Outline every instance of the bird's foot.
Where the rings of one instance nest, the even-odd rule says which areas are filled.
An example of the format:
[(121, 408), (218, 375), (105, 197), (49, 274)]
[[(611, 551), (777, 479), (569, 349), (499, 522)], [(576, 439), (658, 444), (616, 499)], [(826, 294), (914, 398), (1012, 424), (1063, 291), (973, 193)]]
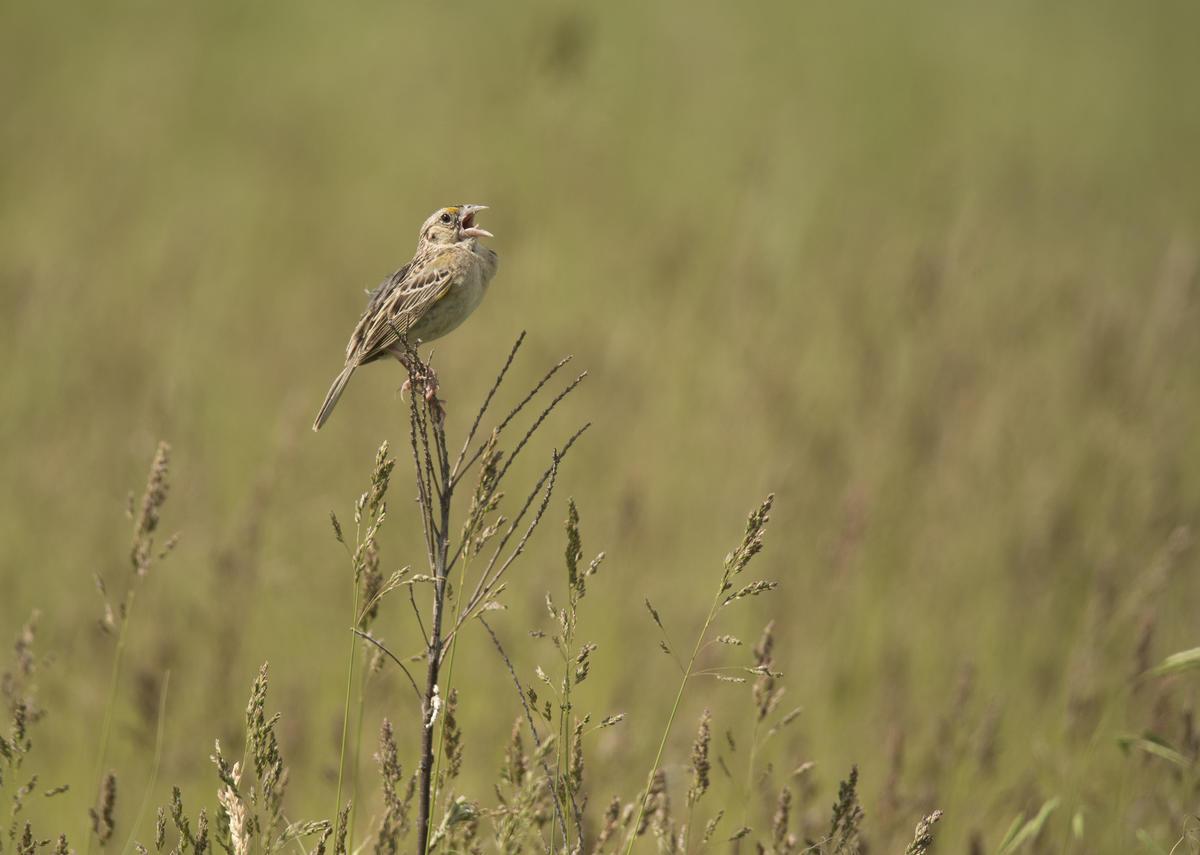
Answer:
[(428, 368), (428, 373), (423, 379), (424, 390), (423, 395), (430, 412), (439, 424), (444, 422), (445, 416), (445, 410), (444, 401), (438, 396), (439, 388), (436, 376), (432, 369)]
[(444, 421), (445, 412), (444, 401), (438, 397), (439, 388), (436, 375), (429, 365), (423, 365), (420, 369), (413, 371), (409, 378), (405, 380), (400, 390), (401, 399), (404, 400), (405, 393), (415, 393), (415, 389), (420, 389), (420, 393), (434, 417), (440, 422)]
[(426, 399), (430, 411), (435, 421), (440, 425), (444, 424), (445, 420), (446, 412), (444, 401), (435, 395), (429, 395)]

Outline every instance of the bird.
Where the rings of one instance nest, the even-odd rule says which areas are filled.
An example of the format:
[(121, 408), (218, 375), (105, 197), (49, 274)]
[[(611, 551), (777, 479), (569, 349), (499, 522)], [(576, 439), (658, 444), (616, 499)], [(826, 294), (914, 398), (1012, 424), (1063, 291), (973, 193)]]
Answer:
[(465, 204), (438, 209), (422, 224), (414, 257), (369, 293), (368, 303), (347, 344), (344, 367), (332, 383), (312, 427), (317, 432), (328, 419), (356, 368), (391, 355), (406, 365), (414, 346), (440, 338), (458, 327), (480, 304), (496, 271), (498, 262), (497, 253), (480, 243), (480, 237), (495, 237), (477, 224), (476, 217), (487, 205)]

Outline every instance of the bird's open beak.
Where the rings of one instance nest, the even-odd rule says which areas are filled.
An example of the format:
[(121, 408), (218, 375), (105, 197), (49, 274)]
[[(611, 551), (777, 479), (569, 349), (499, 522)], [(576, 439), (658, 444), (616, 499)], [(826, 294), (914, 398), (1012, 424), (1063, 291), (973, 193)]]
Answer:
[(473, 237), (493, 237), (492, 233), (484, 229), (477, 226), (475, 220), (477, 212), (485, 210), (489, 207), (485, 205), (462, 205), (461, 227), (463, 235)]

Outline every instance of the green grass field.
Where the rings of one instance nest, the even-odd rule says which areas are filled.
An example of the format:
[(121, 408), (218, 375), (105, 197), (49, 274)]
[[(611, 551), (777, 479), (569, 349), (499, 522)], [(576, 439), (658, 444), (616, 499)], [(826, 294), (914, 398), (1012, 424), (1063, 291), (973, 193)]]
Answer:
[[(680, 648), (698, 632), (724, 558), (765, 493), (777, 495), (757, 573), (781, 587), (723, 611), (719, 627), (748, 645), (704, 655), (706, 664), (753, 662), (748, 648), (772, 618), (785, 709), (804, 709), (747, 773), (755, 710), (749, 686), (699, 681), (685, 695), (664, 764), (677, 812), (685, 801), (690, 746), (703, 708), (713, 711), (713, 784), (701, 816), (726, 808), (720, 842), (744, 824), (767, 836), (780, 786), (794, 790), (794, 832), (823, 835), (839, 783), (856, 763), (870, 853), (902, 852), (921, 816), (942, 809), (935, 852), (997, 852), (1013, 819), (1054, 808), (1021, 852), (1166, 853), (1198, 823), (1197, 675), (1134, 679), (1147, 666), (1200, 643), (1195, 527), (1200, 520), (1200, 9), (1190, 2), (1033, 4), (577, 2), (66, 4), (0, 4), (0, 483), (0, 637), (9, 638), (40, 608), (38, 689), (46, 711), (22, 774), (5, 778), (4, 798), (35, 772), (38, 792), (69, 783), (65, 794), (31, 797), (19, 817), (82, 852), (113, 651), (93, 573), (119, 594), (129, 582), (126, 492), (140, 493), (158, 439), (174, 448), (163, 530), (182, 534), (177, 548), (140, 587), (117, 697), (108, 762), (120, 779), (114, 851), (134, 832), (149, 846), (154, 813), (132, 828), (151, 776), (162, 675), (171, 672), (155, 806), (179, 783), (189, 806), (215, 804), (214, 737), (236, 758), (247, 695), (260, 663), (269, 660), (293, 818), (331, 818), (341, 731), (350, 584), (328, 511), (348, 520), (384, 438), (399, 456), (380, 554), (386, 571), (423, 562), (399, 366), (379, 363), (359, 371), (326, 429), (308, 430), (369, 289), (411, 256), (419, 223), (438, 206), (480, 201), (502, 265), (487, 300), (467, 324), (434, 347), (452, 438), (462, 436), (514, 338), (527, 331), (503, 405), (566, 353), (588, 374), (514, 466), (513, 503), (580, 423), (593, 422), (563, 465), (549, 509), (491, 622), (526, 680), (555, 655), (528, 630), (548, 630), (544, 595), (564, 596), (562, 521), (571, 495), (581, 510), (584, 554), (608, 553), (581, 606), (579, 639), (598, 643), (578, 709), (626, 719), (588, 738), (587, 813), (597, 826), (613, 793), (632, 798), (648, 772), (679, 678), (642, 601), (651, 600)], [(487, 808), (520, 703), (487, 634), (473, 627), (461, 637), (459, 704), (466, 763), (456, 789)], [(391, 717), (409, 771), (419, 728), (404, 679), (386, 667), (367, 687), (356, 840), (367, 841), (379, 797), (372, 755), (381, 717)], [(400, 593), (385, 602), (374, 630), (399, 652), (421, 644), (410, 607)]]

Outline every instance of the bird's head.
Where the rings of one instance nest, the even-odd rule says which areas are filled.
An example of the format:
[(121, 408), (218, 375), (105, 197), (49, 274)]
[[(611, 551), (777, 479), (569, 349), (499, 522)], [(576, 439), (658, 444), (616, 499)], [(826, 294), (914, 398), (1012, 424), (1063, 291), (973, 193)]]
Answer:
[(476, 216), (478, 212), (486, 210), (488, 206), (464, 204), (440, 209), (430, 216), (422, 226), (420, 238), (423, 243), (444, 244), (456, 243), (466, 239), (493, 236), (490, 232), (476, 225)]

